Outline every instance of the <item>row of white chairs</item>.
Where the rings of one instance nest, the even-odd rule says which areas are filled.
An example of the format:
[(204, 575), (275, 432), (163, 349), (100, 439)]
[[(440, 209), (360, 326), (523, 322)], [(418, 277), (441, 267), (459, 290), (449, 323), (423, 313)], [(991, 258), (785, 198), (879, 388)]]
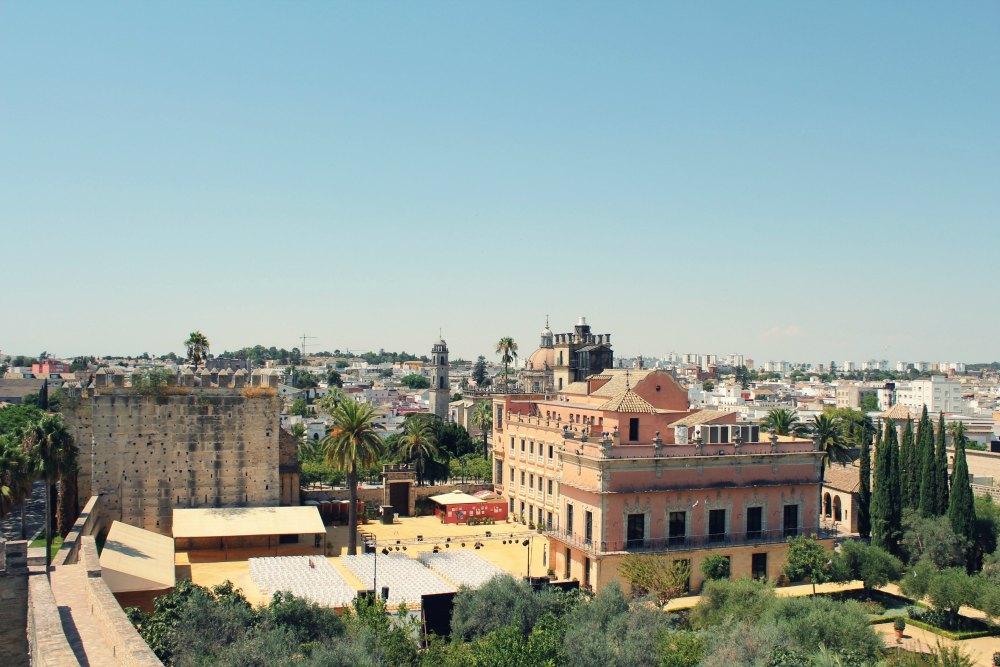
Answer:
[(251, 578), (260, 591), (266, 596), (270, 596), (277, 591), (286, 591), (319, 604), (332, 607), (343, 607), (351, 604), (357, 593), (337, 570), (323, 556), (287, 556), (285, 557), (273, 557), (251, 558), (249, 564)]
[(457, 589), (419, 562), (401, 554), (391, 553), (389, 554), (368, 554), (339, 557), (339, 561), (360, 581), (365, 588), (373, 588), (377, 595), (381, 595), (382, 587), (389, 587), (388, 604), (392, 606), (404, 603), (410, 606), (420, 605), (423, 595), (453, 592)]
[(434, 552), (421, 553), (418, 558), (421, 563), (441, 576), (459, 586), (466, 586), (472, 588), (477, 588), (483, 585), (491, 579), (505, 573), (501, 569), (472, 551), (464, 550)]

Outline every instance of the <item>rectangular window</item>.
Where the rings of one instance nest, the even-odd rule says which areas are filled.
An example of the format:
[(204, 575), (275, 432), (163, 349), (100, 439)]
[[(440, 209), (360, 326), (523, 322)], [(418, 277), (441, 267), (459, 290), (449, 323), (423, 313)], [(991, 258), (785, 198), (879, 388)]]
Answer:
[(710, 541), (720, 541), (724, 539), (725, 535), (725, 521), (726, 509), (714, 509), (709, 511), (709, 519), (708, 536)]
[(553, 492), (553, 480), (549, 479), (547, 483), (547, 491), (550, 496)]
[(629, 423), (629, 441), (638, 441), (639, 437), (639, 418), (630, 418)]
[(525, 472), (522, 470), (520, 473), (520, 482), (521, 486), (525, 486)]
[(515, 502), (513, 498), (512, 498), (510, 499), (509, 500), (509, 511), (512, 515), (513, 514), (515, 507)]
[(538, 489), (540, 492), (543, 491), (543, 478), (539, 475), (538, 482)]
[(669, 513), (668, 532), (668, 543), (674, 545), (679, 544), (683, 544), (685, 540), (686, 530), (686, 511), (675, 511)]
[(552, 445), (548, 445), (548, 458), (552, 459), (553, 457), (554, 449)]
[(529, 486), (530, 488), (534, 488), (534, 475), (530, 473), (529, 478)]
[(762, 535), (762, 507), (748, 507), (746, 510), (746, 538), (749, 540), (760, 539)]
[(495, 421), (498, 430), (502, 430), (503, 414), (503, 406), (499, 405), (496, 408), (496, 416)]
[(525, 502), (521, 500), (520, 505), (520, 515), (522, 522), (524, 517), (525, 511)]
[(767, 552), (764, 553), (756, 553), (752, 554), (751, 567), (751, 577), (754, 579), (767, 579)]
[(585, 529), (584, 534), (585, 540), (589, 545), (592, 541), (593, 537), (593, 515), (591, 511), (587, 510), (585, 513)]
[(499, 485), (503, 483), (503, 478), (502, 469), (503, 471), (502, 463), (498, 458), (495, 462), (494, 470), (495, 472), (495, 478), (494, 483)]
[(515, 449), (515, 439), (512, 435), (510, 438), (510, 449), (513, 450)]
[(553, 517), (552, 512), (547, 512), (546, 521), (546, 529), (548, 530), (552, 530), (553, 524)]
[(564, 579), (569, 580), (571, 576), (571, 565), (572, 561), (571, 554), (572, 554), (571, 550), (568, 546), (565, 550)]
[(534, 455), (534, 453), (535, 445), (533, 441), (529, 441), (529, 453), (533, 455)]
[(627, 515), (626, 540), (626, 548), (635, 548), (643, 546), (645, 539), (645, 515), (641, 513), (636, 513)]
[(534, 523), (534, 508), (533, 506), (529, 506), (529, 521), (530, 523)]
[(571, 504), (567, 504), (566, 509), (567, 514), (566, 517), (566, 532), (571, 535), (573, 532), (573, 507)]
[(525, 441), (526, 440), (522, 439), (520, 441), (520, 449), (522, 452), (525, 451)]
[(511, 466), (509, 470), (510, 472), (510, 478), (512, 485), (515, 481), (515, 471), (513, 467)]
[(784, 534), (786, 537), (795, 536), (798, 534), (798, 504), (789, 504), (784, 506), (783, 521)]

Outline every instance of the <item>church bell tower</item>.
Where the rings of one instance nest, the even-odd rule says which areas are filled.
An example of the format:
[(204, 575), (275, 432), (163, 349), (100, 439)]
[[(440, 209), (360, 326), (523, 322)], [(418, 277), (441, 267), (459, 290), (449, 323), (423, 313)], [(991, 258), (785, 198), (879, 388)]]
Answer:
[(430, 410), (442, 419), (447, 421), (451, 396), (449, 373), (448, 350), (446, 341), (442, 338), (431, 347), (431, 372), (429, 398)]

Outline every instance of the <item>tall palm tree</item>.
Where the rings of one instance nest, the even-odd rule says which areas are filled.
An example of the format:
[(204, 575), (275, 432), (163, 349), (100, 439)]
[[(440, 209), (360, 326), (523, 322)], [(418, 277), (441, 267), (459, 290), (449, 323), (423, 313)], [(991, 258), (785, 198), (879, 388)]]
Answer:
[(187, 357), (189, 362), (195, 365), (199, 364), (206, 360), (209, 350), (209, 341), (205, 335), (201, 332), (196, 330), (190, 333), (188, 338), (184, 343), (187, 349)]
[(331, 414), (333, 425), (325, 439), (326, 459), (329, 464), (346, 472), (350, 501), (348, 519), (349, 524), (348, 555), (357, 554), (357, 498), (358, 466), (373, 466), (383, 454), (384, 445), (379, 432), (381, 428), (375, 421), (376, 414), (371, 404), (361, 404), (350, 398), (346, 398), (337, 405)]
[(783, 408), (771, 409), (762, 422), (762, 426), (769, 430), (773, 430), (778, 435), (782, 435), (786, 436), (793, 435), (805, 435), (808, 431), (808, 426), (800, 422), (796, 412)]
[(471, 420), (474, 425), (481, 430), (483, 443), (483, 457), (489, 459), (488, 439), (488, 435), (493, 425), (493, 416), (492, 403), (488, 401), (477, 402), (473, 410)]
[(46, 573), (51, 562), (52, 524), (52, 499), (55, 481), (65, 472), (74, 469), (77, 456), (77, 449), (68, 430), (59, 415), (46, 414), (35, 424), (25, 430), (24, 439), (26, 448), (36, 451), (39, 460), (41, 472), (45, 480), (45, 524), (46, 546)]
[(23, 466), (24, 452), (13, 439), (5, 435), (0, 437), (0, 517), (4, 517), (16, 507), (18, 501), (17, 496), (19, 471)]
[(426, 462), (434, 458), (438, 453), (438, 444), (434, 429), (423, 419), (411, 418), (405, 421), (403, 432), (398, 441), (398, 449), (397, 454), (401, 458), (415, 463), (418, 485), (422, 486)]
[(844, 437), (841, 423), (831, 415), (825, 414), (819, 414), (814, 417), (811, 425), (811, 429), (820, 449), (824, 452), (823, 462), (825, 467), (829, 467), (833, 463), (847, 463), (853, 460), (848, 442)]
[(500, 355), (504, 369), (503, 373), (504, 381), (504, 388), (507, 389), (508, 381), (508, 372), (509, 366), (517, 357), (518, 347), (515, 341), (510, 337), (502, 337), (498, 342), (496, 346), (496, 353)]

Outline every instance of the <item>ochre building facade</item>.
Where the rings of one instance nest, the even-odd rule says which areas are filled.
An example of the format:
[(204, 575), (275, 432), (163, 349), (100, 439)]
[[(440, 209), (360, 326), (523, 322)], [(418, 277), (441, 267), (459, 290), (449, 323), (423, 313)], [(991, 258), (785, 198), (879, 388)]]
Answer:
[(691, 410), (685, 390), (666, 372), (654, 370), (627, 371), (614, 368), (571, 383), (557, 394), (524, 394), (494, 400), (494, 487), (507, 499), (511, 515), (547, 531), (549, 567), (558, 578), (575, 579), (595, 590), (618, 578), (618, 563), (627, 553), (649, 553), (687, 562), (691, 570), (690, 588), (697, 589), (702, 582), (700, 563), (706, 556), (717, 553), (729, 557), (732, 575), (774, 579), (780, 574), (789, 536), (819, 533), (818, 514), (822, 457), (811, 440), (763, 435), (755, 424), (738, 423), (735, 411)]

